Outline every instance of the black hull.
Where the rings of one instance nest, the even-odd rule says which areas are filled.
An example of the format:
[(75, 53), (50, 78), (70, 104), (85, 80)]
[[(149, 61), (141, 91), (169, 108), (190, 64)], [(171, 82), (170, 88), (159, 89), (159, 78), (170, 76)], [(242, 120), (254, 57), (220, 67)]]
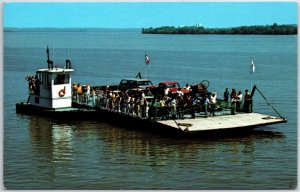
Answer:
[(39, 116), (56, 119), (69, 120), (95, 120), (100, 121), (107, 122), (114, 125), (120, 126), (131, 129), (157, 132), (162, 134), (166, 133), (167, 134), (175, 135), (184, 133), (183, 131), (174, 129), (167, 126), (162, 125), (154, 121), (146, 119), (142, 119), (131, 115), (128, 115), (109, 110), (100, 109), (100, 108), (95, 109), (91, 107), (80, 105), (73, 105), (73, 108), (69, 110), (65, 110), (61, 111), (42, 108), (30, 105), (23, 103), (16, 103), (16, 113), (21, 114)]
[(89, 109), (80, 108), (74, 109), (76, 108), (72, 108), (72, 110), (66, 110), (62, 111), (47, 109), (30, 105), (29, 105), (22, 103), (17, 103), (16, 106), (16, 113), (19, 114), (31, 115), (38, 116), (43, 116), (48, 118), (61, 119), (71, 120), (74, 119), (86, 119), (93, 118), (95, 115), (95, 110)]

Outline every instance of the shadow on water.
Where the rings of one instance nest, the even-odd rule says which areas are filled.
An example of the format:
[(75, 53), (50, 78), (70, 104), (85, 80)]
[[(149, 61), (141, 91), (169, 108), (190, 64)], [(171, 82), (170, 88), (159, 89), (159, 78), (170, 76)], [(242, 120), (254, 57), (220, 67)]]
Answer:
[(284, 141), (285, 136), (282, 132), (265, 130), (263, 128), (250, 130), (223, 132), (212, 132), (201, 134), (195, 134), (186, 136), (167, 134), (168, 133), (159, 134), (142, 130), (137, 130), (137, 127), (118, 126), (99, 121), (84, 121), (76, 120), (74, 121), (56, 120), (45, 118), (28, 116), (23, 118), (28, 119), (31, 138), (36, 144), (41, 144), (54, 145), (61, 139), (65, 141), (69, 138), (82, 138), (89, 139), (90, 136), (96, 137), (100, 140), (108, 142), (118, 142), (132, 140), (137, 139), (135, 140), (146, 142), (154, 142), (162, 144), (178, 144), (191, 145), (195, 144), (208, 145), (216, 143), (231, 142), (258, 142), (262, 140), (273, 142), (277, 141), (280, 142)]

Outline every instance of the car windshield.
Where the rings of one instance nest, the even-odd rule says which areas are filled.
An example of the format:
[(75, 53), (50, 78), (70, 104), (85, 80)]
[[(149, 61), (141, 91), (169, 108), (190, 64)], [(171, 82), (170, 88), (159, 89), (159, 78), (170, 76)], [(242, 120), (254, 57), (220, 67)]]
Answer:
[(152, 82), (150, 81), (139, 81), (138, 84), (138, 86), (145, 86), (152, 85)]
[(179, 88), (179, 84), (167, 84), (167, 87), (170, 88)]

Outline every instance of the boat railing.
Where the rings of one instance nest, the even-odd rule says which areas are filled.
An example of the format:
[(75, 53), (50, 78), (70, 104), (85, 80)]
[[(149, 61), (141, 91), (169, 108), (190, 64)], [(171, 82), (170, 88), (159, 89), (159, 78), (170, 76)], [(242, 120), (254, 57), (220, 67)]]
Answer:
[(96, 106), (96, 100), (97, 96), (95, 95), (84, 93), (73, 93), (72, 96), (72, 102), (74, 102), (78, 104), (84, 105), (92, 107)]
[[(242, 108), (238, 109), (237, 108), (236, 102), (230, 102), (220, 101), (215, 104), (209, 104), (207, 112), (207, 115), (205, 112), (205, 106), (201, 104), (191, 105), (187, 105), (165, 106), (151, 106), (149, 110), (149, 116), (155, 120), (162, 119), (160, 120), (171, 119), (180, 119), (187, 118), (185, 117), (189, 116), (192, 118), (201, 117), (212, 116), (233, 115), (237, 113), (246, 112)], [(244, 103), (240, 103), (241, 107)], [(251, 111), (246, 111), (249, 112)]]
[[(151, 98), (145, 105), (140, 103), (130, 102), (121, 99), (120, 97), (113, 99), (109, 97), (105, 97), (100, 94), (99, 95), (82, 93), (75, 93), (72, 98), (74, 102), (88, 107), (97, 108), (113, 111), (128, 115), (132, 115), (141, 118), (149, 118), (153, 120), (180, 119), (191, 117), (191, 118), (200, 117), (214, 116), (231, 115), (242, 112), (253, 112), (250, 106), (246, 109), (244, 108), (245, 104), (244, 102), (240, 102), (234, 101), (233, 102), (217, 101), (217, 103), (208, 105), (208, 110), (206, 115), (205, 110), (204, 105), (200, 103), (192, 105), (171, 105), (161, 106), (157, 103), (151, 104)], [(249, 104), (252, 105), (252, 102)]]

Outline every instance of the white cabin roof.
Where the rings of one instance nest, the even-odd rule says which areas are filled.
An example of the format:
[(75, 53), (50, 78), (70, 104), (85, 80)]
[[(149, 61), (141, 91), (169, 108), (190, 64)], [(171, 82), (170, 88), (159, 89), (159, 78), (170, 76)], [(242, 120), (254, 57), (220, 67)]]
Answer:
[(38, 69), (37, 72), (42, 72), (57, 73), (65, 73), (65, 72), (69, 73), (75, 71), (72, 69), (58, 68), (48, 69), (50, 68), (45, 68), (43, 69)]

